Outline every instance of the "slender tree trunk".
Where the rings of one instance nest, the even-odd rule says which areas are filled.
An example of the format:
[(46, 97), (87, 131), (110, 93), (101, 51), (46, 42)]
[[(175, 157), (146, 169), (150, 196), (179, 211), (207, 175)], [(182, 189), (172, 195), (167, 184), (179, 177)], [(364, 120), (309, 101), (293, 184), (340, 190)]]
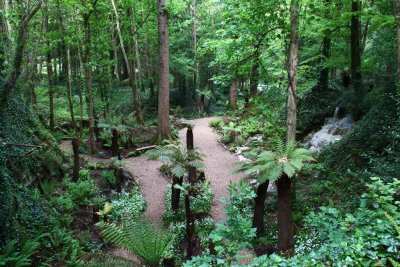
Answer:
[(75, 117), (74, 114), (74, 108), (72, 98), (72, 88), (71, 69), (70, 50), (68, 46), (66, 49), (66, 63), (67, 67), (66, 71), (67, 81), (68, 88), (67, 89), (68, 102), (70, 113), (72, 124), (75, 134), (76, 135), (77, 134)]
[(46, 38), (46, 63), (47, 71), (48, 83), (49, 105), (49, 126), (51, 130), (54, 130), (55, 123), (54, 118), (54, 91), (53, 80), (54, 80), (52, 67), (51, 48), (49, 38), (49, 19), (48, 14), (49, 12), (47, 4), (46, 4), (44, 12), (44, 28), (47, 35)]
[(115, 74), (118, 81), (121, 82), (118, 63), (119, 62), (118, 53), (118, 46), (116, 44), (115, 32), (113, 28), (112, 30), (112, 42), (113, 56), (114, 56), (113, 58), (115, 62), (114, 67), (114, 74)]
[(119, 147), (118, 143), (119, 135), (118, 131), (115, 127), (112, 131), (112, 138), (111, 153), (113, 157), (118, 156)]
[(0, 76), (2, 79), (5, 75), (5, 66), (7, 54), (6, 53), (7, 49), (6, 49), (8, 42), (8, 38), (7, 33), (8, 35), (7, 20), (5, 14), (5, 5), (4, 1), (0, 1), (0, 11), (4, 13), (0, 16), (0, 67)]
[(78, 181), (79, 177), (80, 166), (79, 153), (79, 141), (78, 137), (74, 137), (73, 141), (72, 139), (73, 155), (73, 180), (74, 182)]
[[(328, 90), (329, 86), (329, 76), (330, 70), (329, 68), (325, 66), (325, 62), (330, 58), (331, 54), (331, 39), (329, 35), (329, 31), (325, 31), (324, 36), (322, 42), (322, 54), (321, 67), (319, 75), (319, 82), (318, 80), (320, 90), (324, 91)], [(332, 0), (325, 0), (325, 4), (328, 9)], [(329, 9), (326, 15), (329, 19), (330, 16)]]
[(132, 90), (132, 99), (133, 109), (135, 113), (135, 115), (138, 121), (142, 121), (141, 116), (139, 100), (139, 95), (136, 82), (136, 77), (135, 70), (132, 66), (132, 64), (129, 59), (124, 45), (121, 29), (118, 11), (114, 0), (111, 0), (111, 1), (115, 16), (116, 24), (117, 31), (123, 56), (128, 74), (129, 79), (131, 88)]
[[(287, 142), (296, 140), (297, 103), (296, 97), (297, 83), (298, 50), (299, 42), (298, 30), (299, 26), (299, 0), (291, 0), (290, 18), (291, 24), (290, 37), (289, 60), (289, 83), (287, 109)], [(278, 180), (278, 250), (288, 255), (292, 255), (294, 252), (294, 227), (292, 215), (292, 182), (290, 178), (284, 175)]]
[(161, 140), (169, 138), (170, 134), (169, 109), (169, 68), (168, 27), (168, 17), (166, 0), (158, 0), (158, 21), (159, 43), (159, 54), (160, 58), (159, 67), (159, 81), (158, 104), (158, 139)]
[[(142, 91), (144, 89), (143, 87), (142, 70), (142, 66), (140, 58), (139, 49), (138, 34), (136, 26), (136, 17), (134, 8), (132, 7), (131, 13), (132, 11), (131, 29), (133, 45), (135, 50), (136, 66), (138, 70), (137, 75), (138, 73), (137, 78), (139, 86), (139, 87)], [(136, 71), (135, 68), (134, 71)]]
[(361, 35), (360, 20), (361, 2), (358, 0), (352, 0), (352, 5), (351, 9), (352, 13), (351, 20), (351, 71), (352, 85), (354, 93), (353, 108), (353, 114), (357, 120), (359, 119), (362, 113), (362, 108), (363, 90), (362, 85), (361, 62)]
[(154, 99), (155, 95), (154, 88), (154, 76), (152, 62), (151, 60), (150, 45), (147, 35), (146, 35), (145, 39), (146, 49), (146, 58), (147, 74), (148, 84), (150, 92), (149, 97), (150, 99)]
[[(194, 167), (188, 166), (188, 180), (189, 184), (185, 198), (186, 227), (187, 245), (187, 258), (190, 259), (193, 255), (193, 247), (194, 243), (193, 239), (194, 233), (194, 226), (195, 220), (194, 215), (191, 210), (190, 203), (190, 197), (192, 193), (192, 188), (195, 182), (196, 178), (196, 170)], [(186, 135), (187, 143), (187, 150), (189, 151), (194, 149), (194, 138), (192, 128), (188, 127)]]
[(397, 69), (397, 73), (399, 80), (400, 78), (400, 0), (393, 0), (393, 6), (396, 24), (396, 29), (397, 47), (397, 62), (398, 64)]
[(229, 92), (229, 99), (230, 107), (232, 110), (236, 110), (237, 108), (237, 97), (239, 82), (237, 78), (234, 78), (234, 79), (231, 85)]
[(329, 86), (329, 77), (330, 69), (323, 64), (330, 58), (331, 50), (331, 40), (329, 36), (325, 35), (323, 38), (322, 49), (322, 54), (323, 58), (321, 64), (321, 68), (319, 78), (319, 86), (322, 91), (324, 91), (328, 90)]
[(85, 83), (83, 82), (84, 78), (84, 69), (81, 56), (81, 52), (78, 44), (78, 57), (79, 63), (76, 67), (76, 83), (78, 90), (79, 97), (80, 117), (80, 137), (82, 137), (83, 131), (83, 92), (82, 88), (82, 86), (83, 88)]
[(259, 47), (257, 46), (255, 47), (256, 51), (253, 61), (251, 70), (250, 79), (250, 97), (252, 98), (256, 97), (257, 93), (258, 84), (259, 74), (260, 59), (259, 58), (260, 54), (259, 53)]
[(258, 186), (257, 188), (255, 201), (254, 208), (253, 220), (252, 225), (253, 228), (256, 228), (257, 232), (257, 236), (261, 236), (265, 233), (264, 216), (265, 202), (267, 194), (267, 190), (269, 183), (268, 179), (267, 181), (259, 185)]
[(85, 42), (84, 57), (85, 77), (85, 81), (88, 99), (89, 121), (89, 138), (91, 154), (96, 152), (95, 125), (94, 116), (94, 105), (92, 85), (92, 77), (91, 54), (91, 38), (90, 17), (90, 13), (84, 15)]

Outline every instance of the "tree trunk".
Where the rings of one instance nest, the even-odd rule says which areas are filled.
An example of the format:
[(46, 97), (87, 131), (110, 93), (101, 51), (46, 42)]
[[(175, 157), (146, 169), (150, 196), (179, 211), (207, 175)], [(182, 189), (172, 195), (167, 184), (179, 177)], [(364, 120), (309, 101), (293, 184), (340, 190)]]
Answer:
[[(297, 105), (296, 95), (297, 85), (298, 48), (299, 44), (298, 28), (299, 26), (299, 0), (292, 0), (291, 5), (290, 19), (291, 23), (289, 57), (289, 83), (287, 109), (287, 142), (296, 140)], [(284, 175), (278, 180), (278, 250), (288, 255), (292, 255), (294, 252), (294, 227), (292, 217), (292, 201), (291, 196), (292, 188), (292, 182), (288, 176)]]
[(190, 206), (190, 196), (188, 191), (187, 194), (185, 196), (185, 205), (186, 223), (186, 227), (187, 247), (187, 259), (190, 259), (193, 255), (193, 243), (194, 225), (194, 221)]
[(361, 48), (360, 41), (361, 43), (360, 22), (361, 2), (358, 0), (352, 0), (352, 5), (351, 9), (352, 13), (351, 20), (351, 71), (352, 85), (354, 93), (353, 108), (353, 114), (356, 119), (360, 119), (362, 112), (362, 103), (363, 95), (361, 67)]
[(74, 110), (72, 98), (72, 88), (71, 71), (70, 52), (69, 46), (68, 48), (67, 46), (66, 53), (66, 61), (67, 69), (66, 67), (67, 84), (68, 86), (67, 91), (68, 101), (70, 113), (72, 124), (75, 134), (77, 134), (75, 118), (74, 114)]
[(257, 236), (262, 236), (265, 232), (264, 218), (264, 214), (265, 202), (267, 194), (267, 189), (269, 184), (268, 180), (258, 186), (257, 189), (254, 207), (254, 211), (253, 218), (252, 227), (257, 229)]
[(397, 62), (398, 64), (397, 69), (397, 73), (399, 80), (400, 78), (400, 0), (393, 0), (393, 6), (396, 24), (396, 29), (397, 47)]
[(234, 78), (234, 79), (231, 85), (229, 92), (229, 99), (230, 107), (232, 110), (236, 110), (237, 108), (237, 95), (238, 87), (239, 83), (237, 78)]
[(177, 213), (179, 211), (179, 207), (181, 190), (176, 188), (175, 189), (175, 185), (179, 185), (182, 186), (183, 178), (173, 177), (172, 189), (171, 196), (171, 210), (175, 213)]
[(90, 21), (90, 17), (91, 11), (85, 15), (83, 20), (85, 33), (84, 66), (85, 64), (85, 81), (88, 99), (89, 121), (89, 137), (90, 147), (91, 153), (95, 153), (96, 151), (95, 128), (94, 115), (94, 105), (92, 85), (92, 77), (91, 54), (91, 34)]
[(118, 144), (119, 134), (117, 129), (113, 128), (112, 131), (112, 140), (111, 151), (112, 157), (118, 156), (118, 152), (119, 148)]
[(292, 215), (292, 181), (288, 176), (284, 174), (280, 178), (277, 183), (278, 197), (278, 250), (283, 253), (287, 255), (293, 255), (294, 251), (294, 227)]
[(169, 60), (168, 37), (168, 15), (167, 11), (166, 0), (158, 0), (158, 22), (159, 44), (159, 54), (160, 58), (159, 67), (159, 81), (158, 104), (158, 139), (161, 140), (169, 138), (170, 134), (169, 109)]
[(72, 140), (73, 154), (73, 180), (74, 182), (78, 181), (79, 177), (80, 164), (79, 161), (79, 141), (78, 137), (76, 137)]
[[(143, 87), (142, 70), (142, 66), (140, 58), (139, 49), (138, 38), (138, 34), (136, 26), (136, 20), (135, 11), (133, 7), (131, 13), (132, 11), (131, 29), (133, 45), (134, 46), (135, 52), (136, 66), (138, 70), (137, 75), (138, 73), (137, 78), (140, 90), (141, 88), (141, 90), (145, 89)], [(136, 74), (136, 70), (134, 68), (134, 70)]]
[[(331, 39), (329, 35), (329, 31), (325, 31), (325, 32), (322, 43), (322, 52), (321, 69), (319, 75), (319, 82), (318, 80), (320, 90), (324, 91), (328, 90), (329, 86), (329, 77), (330, 69), (324, 65), (326, 61), (330, 58), (331, 54)], [(325, 0), (325, 4), (328, 8), (330, 6), (331, 0)], [(329, 12), (325, 15), (329, 17)]]
[(112, 6), (114, 11), (116, 23), (116, 27), (119, 39), (120, 45), (125, 63), (128, 75), (131, 88), (132, 92), (132, 101), (133, 109), (135, 113), (135, 115), (138, 121), (141, 121), (141, 116), (139, 102), (139, 96), (136, 83), (135, 71), (130, 62), (125, 48), (121, 30), (119, 16), (117, 8), (114, 0), (111, 0)]
[(250, 79), (250, 97), (253, 98), (257, 95), (258, 82), (259, 76), (259, 68), (260, 64), (259, 53), (259, 47), (257, 46), (255, 47), (256, 51), (253, 61), (251, 70)]
[(47, 70), (48, 84), (49, 106), (49, 126), (51, 130), (54, 130), (55, 123), (54, 118), (54, 92), (53, 79), (54, 81), (52, 66), (51, 49), (49, 37), (49, 19), (48, 15), (49, 11), (46, 3), (44, 10), (44, 20), (43, 22), (45, 31), (47, 35), (46, 38), (46, 64)]

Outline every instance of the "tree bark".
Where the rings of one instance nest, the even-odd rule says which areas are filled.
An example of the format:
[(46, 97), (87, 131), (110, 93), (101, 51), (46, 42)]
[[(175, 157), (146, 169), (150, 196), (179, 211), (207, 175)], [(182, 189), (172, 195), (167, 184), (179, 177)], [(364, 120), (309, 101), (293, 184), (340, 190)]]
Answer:
[[(193, 255), (193, 250), (194, 222), (195, 220), (190, 207), (190, 200), (191, 190), (195, 182), (196, 178), (196, 169), (190, 165), (188, 168), (188, 180), (189, 184), (185, 198), (185, 203), (186, 223), (186, 227), (187, 243), (188, 241), (187, 248), (187, 258), (190, 259)], [(188, 127), (186, 135), (187, 147), (188, 152), (194, 149), (194, 138), (192, 128)]]
[(283, 253), (289, 256), (294, 253), (294, 227), (292, 215), (292, 181), (288, 176), (284, 174), (277, 182), (278, 198), (278, 250)]
[(94, 105), (92, 85), (92, 77), (91, 54), (91, 36), (90, 17), (95, 6), (98, 0), (96, 0), (92, 3), (91, 8), (88, 12), (83, 15), (83, 22), (85, 33), (85, 42), (84, 57), (85, 77), (85, 81), (88, 99), (89, 121), (89, 137), (90, 147), (91, 153), (95, 153), (96, 151), (95, 128), (94, 113)]
[(236, 110), (237, 108), (237, 95), (238, 87), (239, 83), (237, 78), (234, 78), (234, 79), (231, 85), (229, 92), (229, 99), (230, 107), (232, 110)]
[(250, 97), (253, 98), (257, 95), (257, 91), (259, 74), (260, 59), (259, 58), (259, 48), (257, 45), (255, 48), (256, 50), (253, 61), (250, 76)]
[(111, 153), (113, 157), (118, 156), (118, 152), (119, 148), (118, 144), (119, 134), (117, 129), (113, 128), (112, 131), (112, 138)]
[[(321, 69), (319, 75), (319, 82), (318, 80), (320, 90), (324, 91), (328, 90), (329, 86), (329, 77), (330, 69), (323, 64), (330, 58), (331, 54), (331, 39), (329, 35), (329, 31), (325, 31), (324, 36), (322, 42), (322, 52)], [(330, 6), (331, 0), (325, 0), (325, 4), (327, 8)], [(328, 11), (326, 15), (329, 19), (329, 13)]]
[(353, 114), (355, 119), (359, 119), (361, 115), (362, 111), (362, 103), (363, 95), (361, 67), (361, 35), (360, 20), (361, 2), (358, 0), (352, 0), (352, 4), (351, 9), (352, 13), (351, 20), (351, 71), (352, 85), (354, 93), (353, 108)]
[(159, 69), (159, 81), (158, 104), (158, 139), (161, 140), (169, 138), (170, 134), (169, 109), (169, 59), (168, 36), (168, 16), (167, 9), (166, 0), (158, 0), (158, 21), (159, 43), (159, 54), (160, 58)]
[(49, 18), (48, 13), (49, 15), (48, 5), (46, 4), (44, 8), (44, 20), (43, 22), (45, 31), (47, 36), (46, 37), (46, 65), (47, 69), (48, 85), (49, 107), (49, 124), (50, 130), (54, 130), (55, 123), (54, 114), (54, 77), (52, 67), (51, 47), (49, 37), (50, 30), (49, 29)]
[(393, 6), (395, 18), (396, 25), (396, 29), (397, 47), (397, 62), (398, 64), (397, 69), (397, 73), (396, 73), (399, 79), (400, 79), (400, 0), (393, 0)]
[[(299, 26), (299, 0), (291, 0), (290, 18), (291, 24), (290, 36), (289, 59), (289, 83), (287, 109), (287, 142), (296, 140), (297, 110), (297, 100), (296, 98), (297, 82), (298, 50), (299, 42), (298, 30)], [(283, 174), (278, 181), (278, 250), (288, 255), (292, 255), (294, 252), (294, 228), (292, 216), (292, 201), (291, 197), (292, 187), (292, 182), (290, 178)]]
[(268, 180), (263, 183), (258, 185), (256, 195), (254, 206), (254, 210), (252, 226), (254, 228), (256, 228), (257, 232), (257, 236), (261, 236), (265, 233), (264, 216), (265, 202), (267, 194), (267, 189), (269, 184)]
[(297, 98), (296, 94), (297, 88), (297, 76), (298, 56), (299, 38), (298, 34), (299, 20), (298, 16), (299, 14), (298, 8), (299, 0), (292, 0), (291, 5), (290, 21), (291, 21), (290, 39), (289, 58), (289, 73), (287, 113), (287, 141), (296, 139), (297, 105)]
[(78, 137), (76, 137), (72, 140), (73, 154), (73, 180), (74, 182), (78, 181), (79, 177), (80, 164), (79, 163), (79, 141)]
[(74, 113), (74, 108), (72, 98), (72, 88), (71, 69), (70, 50), (68, 46), (66, 49), (66, 59), (67, 69), (66, 67), (67, 85), (68, 85), (67, 92), (68, 102), (70, 113), (72, 124), (75, 134), (76, 136), (77, 132), (76, 123)]

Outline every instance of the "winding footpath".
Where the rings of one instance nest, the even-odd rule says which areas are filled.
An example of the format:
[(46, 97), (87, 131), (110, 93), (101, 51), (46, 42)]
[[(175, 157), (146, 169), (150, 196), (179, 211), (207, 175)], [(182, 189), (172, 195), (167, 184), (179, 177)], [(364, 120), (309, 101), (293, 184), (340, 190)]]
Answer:
[[(225, 218), (224, 204), (219, 199), (229, 197), (228, 188), (231, 181), (236, 182), (240, 180), (241, 175), (231, 173), (237, 166), (238, 158), (223, 147), (218, 141), (220, 137), (208, 124), (214, 118), (202, 118), (189, 121), (193, 126), (194, 140), (194, 144), (204, 155), (204, 162), (206, 166), (205, 174), (210, 181), (212, 191), (214, 195), (213, 204), (211, 214), (214, 221), (217, 222)], [(154, 223), (160, 223), (165, 207), (165, 195), (168, 183), (166, 179), (159, 170), (161, 163), (157, 161), (148, 160), (146, 156), (143, 155), (139, 157), (124, 159), (125, 168), (133, 174), (137, 179), (139, 183), (140, 189), (147, 203), (147, 208), (144, 214)], [(71, 153), (72, 149), (69, 141), (66, 141), (61, 144), (61, 148), (65, 151)], [(186, 144), (186, 129), (182, 129), (179, 133), (181, 144)], [(98, 162), (106, 160), (86, 155), (81, 155), (85, 160)]]

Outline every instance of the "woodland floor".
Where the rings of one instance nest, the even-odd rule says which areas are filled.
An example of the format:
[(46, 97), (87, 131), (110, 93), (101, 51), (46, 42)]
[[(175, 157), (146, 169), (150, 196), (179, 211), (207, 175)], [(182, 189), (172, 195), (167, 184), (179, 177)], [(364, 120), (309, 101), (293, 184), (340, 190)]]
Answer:
[[(206, 166), (205, 176), (211, 181), (211, 188), (214, 195), (213, 204), (211, 215), (215, 222), (225, 218), (224, 204), (219, 200), (224, 197), (229, 197), (228, 188), (230, 181), (237, 182), (240, 180), (240, 174), (232, 174), (231, 172), (236, 168), (239, 161), (237, 157), (226, 149), (218, 142), (220, 136), (209, 126), (209, 122), (214, 118), (202, 118), (189, 121), (193, 126), (194, 140), (194, 146), (199, 148), (200, 152), (204, 154), (204, 162)], [(140, 189), (147, 203), (147, 208), (144, 214), (154, 223), (160, 222), (165, 208), (165, 202), (164, 200), (168, 182), (159, 170), (161, 163), (157, 161), (148, 160), (146, 156), (137, 157), (124, 159), (126, 168), (136, 177), (139, 183)], [(91, 162), (103, 162), (108, 160), (88, 155), (82, 155), (83, 158)], [(63, 141), (60, 146), (63, 150), (71, 153), (72, 149), (70, 141)], [(186, 141), (186, 129), (182, 129), (179, 133), (180, 143), (185, 145)]]

